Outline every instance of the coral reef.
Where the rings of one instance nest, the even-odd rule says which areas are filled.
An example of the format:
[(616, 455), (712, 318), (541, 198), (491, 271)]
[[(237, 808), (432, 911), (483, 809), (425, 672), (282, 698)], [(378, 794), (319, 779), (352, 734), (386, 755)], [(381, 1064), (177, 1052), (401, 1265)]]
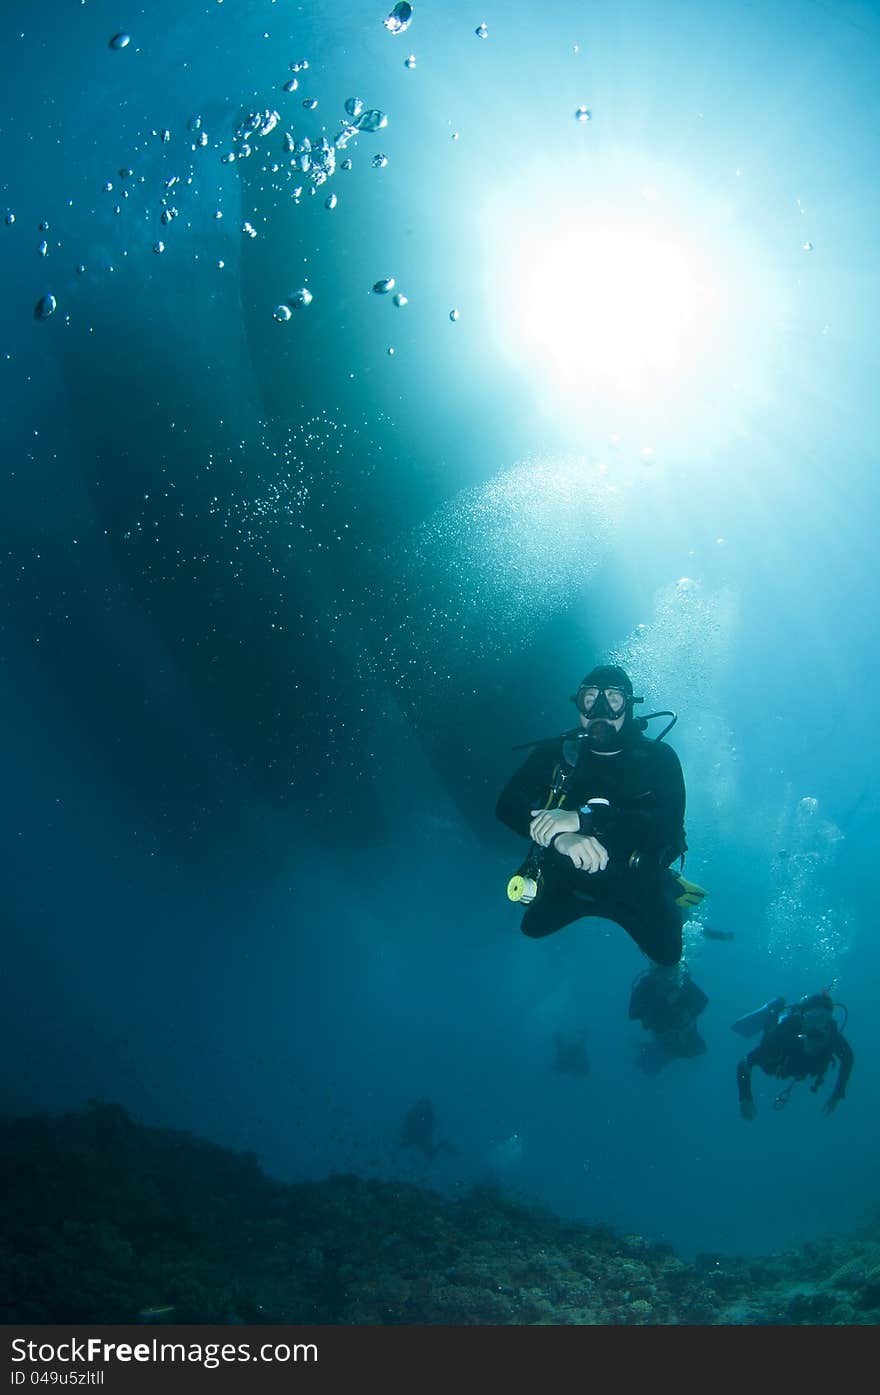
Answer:
[(141, 1126), (117, 1105), (94, 1104), (82, 1114), (0, 1120), (0, 1323), (65, 1323), (101, 1322), (524, 1325), (608, 1325), (875, 1324), (880, 1318), (880, 1226), (761, 1258), (702, 1255), (686, 1264), (667, 1247), (599, 1225), (572, 1223), (510, 1199), (492, 1187), (478, 1187), (457, 1201), (413, 1185), (341, 1175), (310, 1183), (284, 1184), (263, 1175), (254, 1156), (235, 1153), (181, 1132)]

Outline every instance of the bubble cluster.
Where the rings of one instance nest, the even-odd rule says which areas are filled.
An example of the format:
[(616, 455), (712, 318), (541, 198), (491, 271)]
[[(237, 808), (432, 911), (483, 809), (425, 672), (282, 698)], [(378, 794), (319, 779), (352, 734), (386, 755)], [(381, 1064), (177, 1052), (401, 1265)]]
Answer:
[(852, 932), (849, 914), (837, 895), (835, 868), (844, 835), (834, 822), (823, 817), (818, 798), (808, 795), (797, 798), (790, 794), (777, 822), (773, 868), (774, 893), (767, 908), (764, 931), (767, 952), (782, 963), (802, 971), (806, 966), (832, 977), (851, 946)]
[(265, 138), (274, 130), (280, 119), (280, 115), (277, 110), (267, 109), (263, 111), (249, 113), (237, 126), (232, 140), (247, 144), (252, 138)]
[[(729, 826), (741, 817), (740, 762), (734, 736), (718, 708), (718, 693), (725, 691), (724, 674), (739, 627), (739, 599), (731, 589), (707, 590), (699, 580), (684, 576), (655, 592), (649, 623), (639, 622), (625, 639), (613, 649), (609, 659), (625, 668), (646, 700), (646, 710), (673, 708), (679, 719), (670, 738), (687, 765), (689, 821), (699, 830), (699, 841), (694, 840), (694, 856), (699, 855), (702, 866), (729, 843)], [(664, 718), (651, 722), (651, 734), (658, 735), (664, 724)]]
[(570, 606), (602, 562), (619, 519), (621, 497), (587, 461), (573, 458), (531, 458), (452, 499), (396, 549), (391, 565), (406, 599), (406, 613), (394, 642), (395, 651), (415, 645), (423, 669), (440, 675), (452, 657), (477, 662), (488, 654), (508, 654), (512, 645), (526, 641), (549, 616)]
[[(346, 428), (322, 411), (290, 427), (281, 447), (264, 441), (252, 452), (244, 470), (237, 461), (235, 473), (247, 483), (223, 495), (210, 496), (205, 509), (223, 531), (235, 539), (237, 557), (253, 553), (278, 571), (278, 557), (285, 535), (298, 550), (305, 547), (326, 501), (338, 492), (341, 480), (340, 460)], [(338, 541), (342, 540), (346, 526), (338, 521), (327, 524)], [(135, 521), (134, 530), (143, 535), (145, 531), (140, 521)], [(282, 312), (280, 322), (287, 321)]]
[[(189, 190), (197, 197), (203, 185), (208, 188), (210, 161), (206, 164), (200, 152), (212, 149), (214, 161), (225, 168), (244, 159), (256, 161), (260, 193), (270, 187), (288, 194), (291, 203), (298, 206), (305, 194), (312, 196), (340, 170), (350, 171), (354, 165), (350, 155), (342, 155), (348, 145), (388, 127), (388, 113), (356, 95), (344, 99), (345, 114), (335, 127), (309, 131), (305, 121), (285, 131), (280, 110), (253, 97), (218, 139), (212, 140), (198, 111), (184, 118), (180, 132), (159, 126), (148, 133), (162, 148), (162, 166), (167, 172), (157, 205), (149, 195), (139, 204), (137, 186), (146, 184), (147, 173), (136, 175), (134, 161), (105, 172), (104, 193), (115, 195), (98, 215), (112, 214), (124, 232), (113, 231), (114, 250), (102, 253), (100, 266), (91, 266), (92, 273), (113, 273), (132, 252), (151, 252), (160, 256), (173, 246), (172, 226), (179, 218), (182, 228), (194, 232), (197, 206), (192, 203)], [(289, 62), (290, 72), (272, 85), (288, 94), (298, 91), (310, 66), (307, 59)], [(238, 224), (244, 237), (255, 239), (269, 213), (254, 201)], [(188, 251), (193, 259), (223, 270), (227, 266), (220, 246)], [(280, 286), (279, 304), (291, 311), (309, 306), (312, 296), (305, 286), (288, 299)], [(224, 190), (212, 186), (204, 197), (211, 200), (203, 217), (220, 221), (224, 215), (218, 205)], [(390, 13), (400, 33), (412, 19), (412, 5), (396, 5)], [(54, 314), (54, 298), (43, 296), (34, 312), (38, 319)], [(314, 95), (302, 98), (303, 112), (315, 111), (321, 93), (313, 88)], [(330, 212), (339, 206), (336, 193), (324, 190), (323, 207)], [(127, 47), (131, 37), (121, 31), (108, 41), (113, 48)], [(383, 151), (370, 158), (375, 169), (387, 168), (390, 156)], [(53, 254), (56, 244), (43, 239), (36, 248), (42, 258)], [(15, 212), (6, 209), (5, 225), (15, 224)], [(180, 163), (182, 150), (190, 152), (185, 166)], [(121, 238), (133, 235), (137, 241), (120, 244)], [(80, 261), (76, 275), (83, 275), (86, 267)], [(126, 200), (133, 211), (126, 220)]]
[(651, 623), (638, 626), (615, 651), (613, 661), (638, 674), (638, 682), (661, 698), (675, 692), (677, 709), (684, 717), (693, 714), (694, 727), (712, 711), (716, 693), (722, 688), (722, 674), (739, 621), (738, 597), (728, 589), (708, 590), (695, 578), (683, 576), (654, 593)]

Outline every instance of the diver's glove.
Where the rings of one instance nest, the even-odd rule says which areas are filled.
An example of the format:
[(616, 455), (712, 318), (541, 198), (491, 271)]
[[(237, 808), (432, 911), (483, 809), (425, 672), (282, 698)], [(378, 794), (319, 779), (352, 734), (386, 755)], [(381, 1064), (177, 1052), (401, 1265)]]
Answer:
[(675, 874), (674, 879), (681, 890), (675, 899), (675, 904), (683, 908), (692, 908), (698, 905), (708, 894), (706, 890), (697, 884), (689, 881), (680, 874)]

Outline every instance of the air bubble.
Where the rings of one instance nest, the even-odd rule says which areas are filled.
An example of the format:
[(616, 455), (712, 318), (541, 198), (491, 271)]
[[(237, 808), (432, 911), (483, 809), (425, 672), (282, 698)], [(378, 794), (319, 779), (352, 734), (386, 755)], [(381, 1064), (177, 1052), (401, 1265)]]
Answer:
[(391, 33), (395, 35), (402, 33), (409, 27), (413, 16), (413, 6), (405, 0), (401, 0), (401, 3), (396, 4), (383, 23), (385, 28)]
[(357, 120), (357, 130), (371, 133), (386, 127), (388, 123), (387, 115), (383, 112), (376, 109), (372, 109), (363, 113)]

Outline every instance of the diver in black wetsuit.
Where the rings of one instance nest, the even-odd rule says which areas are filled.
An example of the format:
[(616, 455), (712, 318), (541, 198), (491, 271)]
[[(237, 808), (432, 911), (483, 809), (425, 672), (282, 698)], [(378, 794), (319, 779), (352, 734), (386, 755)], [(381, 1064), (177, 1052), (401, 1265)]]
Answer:
[(834, 1019), (835, 1005), (827, 991), (806, 997), (787, 1009), (782, 998), (775, 999), (763, 1008), (740, 1019), (732, 1027), (742, 1035), (754, 1035), (758, 1030), (763, 1032), (761, 1041), (737, 1066), (737, 1082), (741, 1117), (753, 1120), (757, 1113), (751, 1091), (751, 1071), (757, 1065), (768, 1075), (790, 1080), (790, 1084), (775, 1098), (774, 1108), (782, 1108), (795, 1081), (815, 1077), (810, 1090), (815, 1093), (823, 1084), (825, 1075), (835, 1059), (840, 1061), (836, 1084), (822, 1111), (830, 1115), (844, 1097), (854, 1061), (853, 1051)]
[(668, 1052), (656, 1053), (645, 1069), (657, 1069), (673, 1056), (700, 1054), (692, 1034), (675, 1036), (693, 1023), (708, 1001), (682, 968), (682, 929), (687, 909), (699, 902), (705, 892), (671, 871), (670, 864), (685, 853), (685, 787), (680, 762), (672, 747), (643, 735), (647, 720), (634, 718), (633, 686), (626, 672), (617, 666), (599, 666), (586, 675), (573, 699), (579, 711), (580, 729), (538, 744), (504, 788), (495, 806), (497, 817), (519, 835), (531, 837), (534, 846), (518, 877), (512, 879), (507, 895), (526, 904), (521, 930), (530, 937), (544, 937), (583, 917), (600, 916), (620, 924), (652, 962), (652, 969), (634, 986), (629, 1013), (656, 1036), (667, 1035)]
[(671, 1060), (682, 1057), (694, 1057), (704, 1054), (707, 1048), (696, 1027), (696, 1021), (708, 1004), (708, 997), (687, 974), (683, 974), (680, 983), (667, 985), (657, 972), (649, 970), (635, 981), (630, 999), (629, 1018), (639, 1020), (645, 1028), (653, 1034), (653, 1038), (639, 1049), (638, 1064), (648, 1074), (656, 1073)]

